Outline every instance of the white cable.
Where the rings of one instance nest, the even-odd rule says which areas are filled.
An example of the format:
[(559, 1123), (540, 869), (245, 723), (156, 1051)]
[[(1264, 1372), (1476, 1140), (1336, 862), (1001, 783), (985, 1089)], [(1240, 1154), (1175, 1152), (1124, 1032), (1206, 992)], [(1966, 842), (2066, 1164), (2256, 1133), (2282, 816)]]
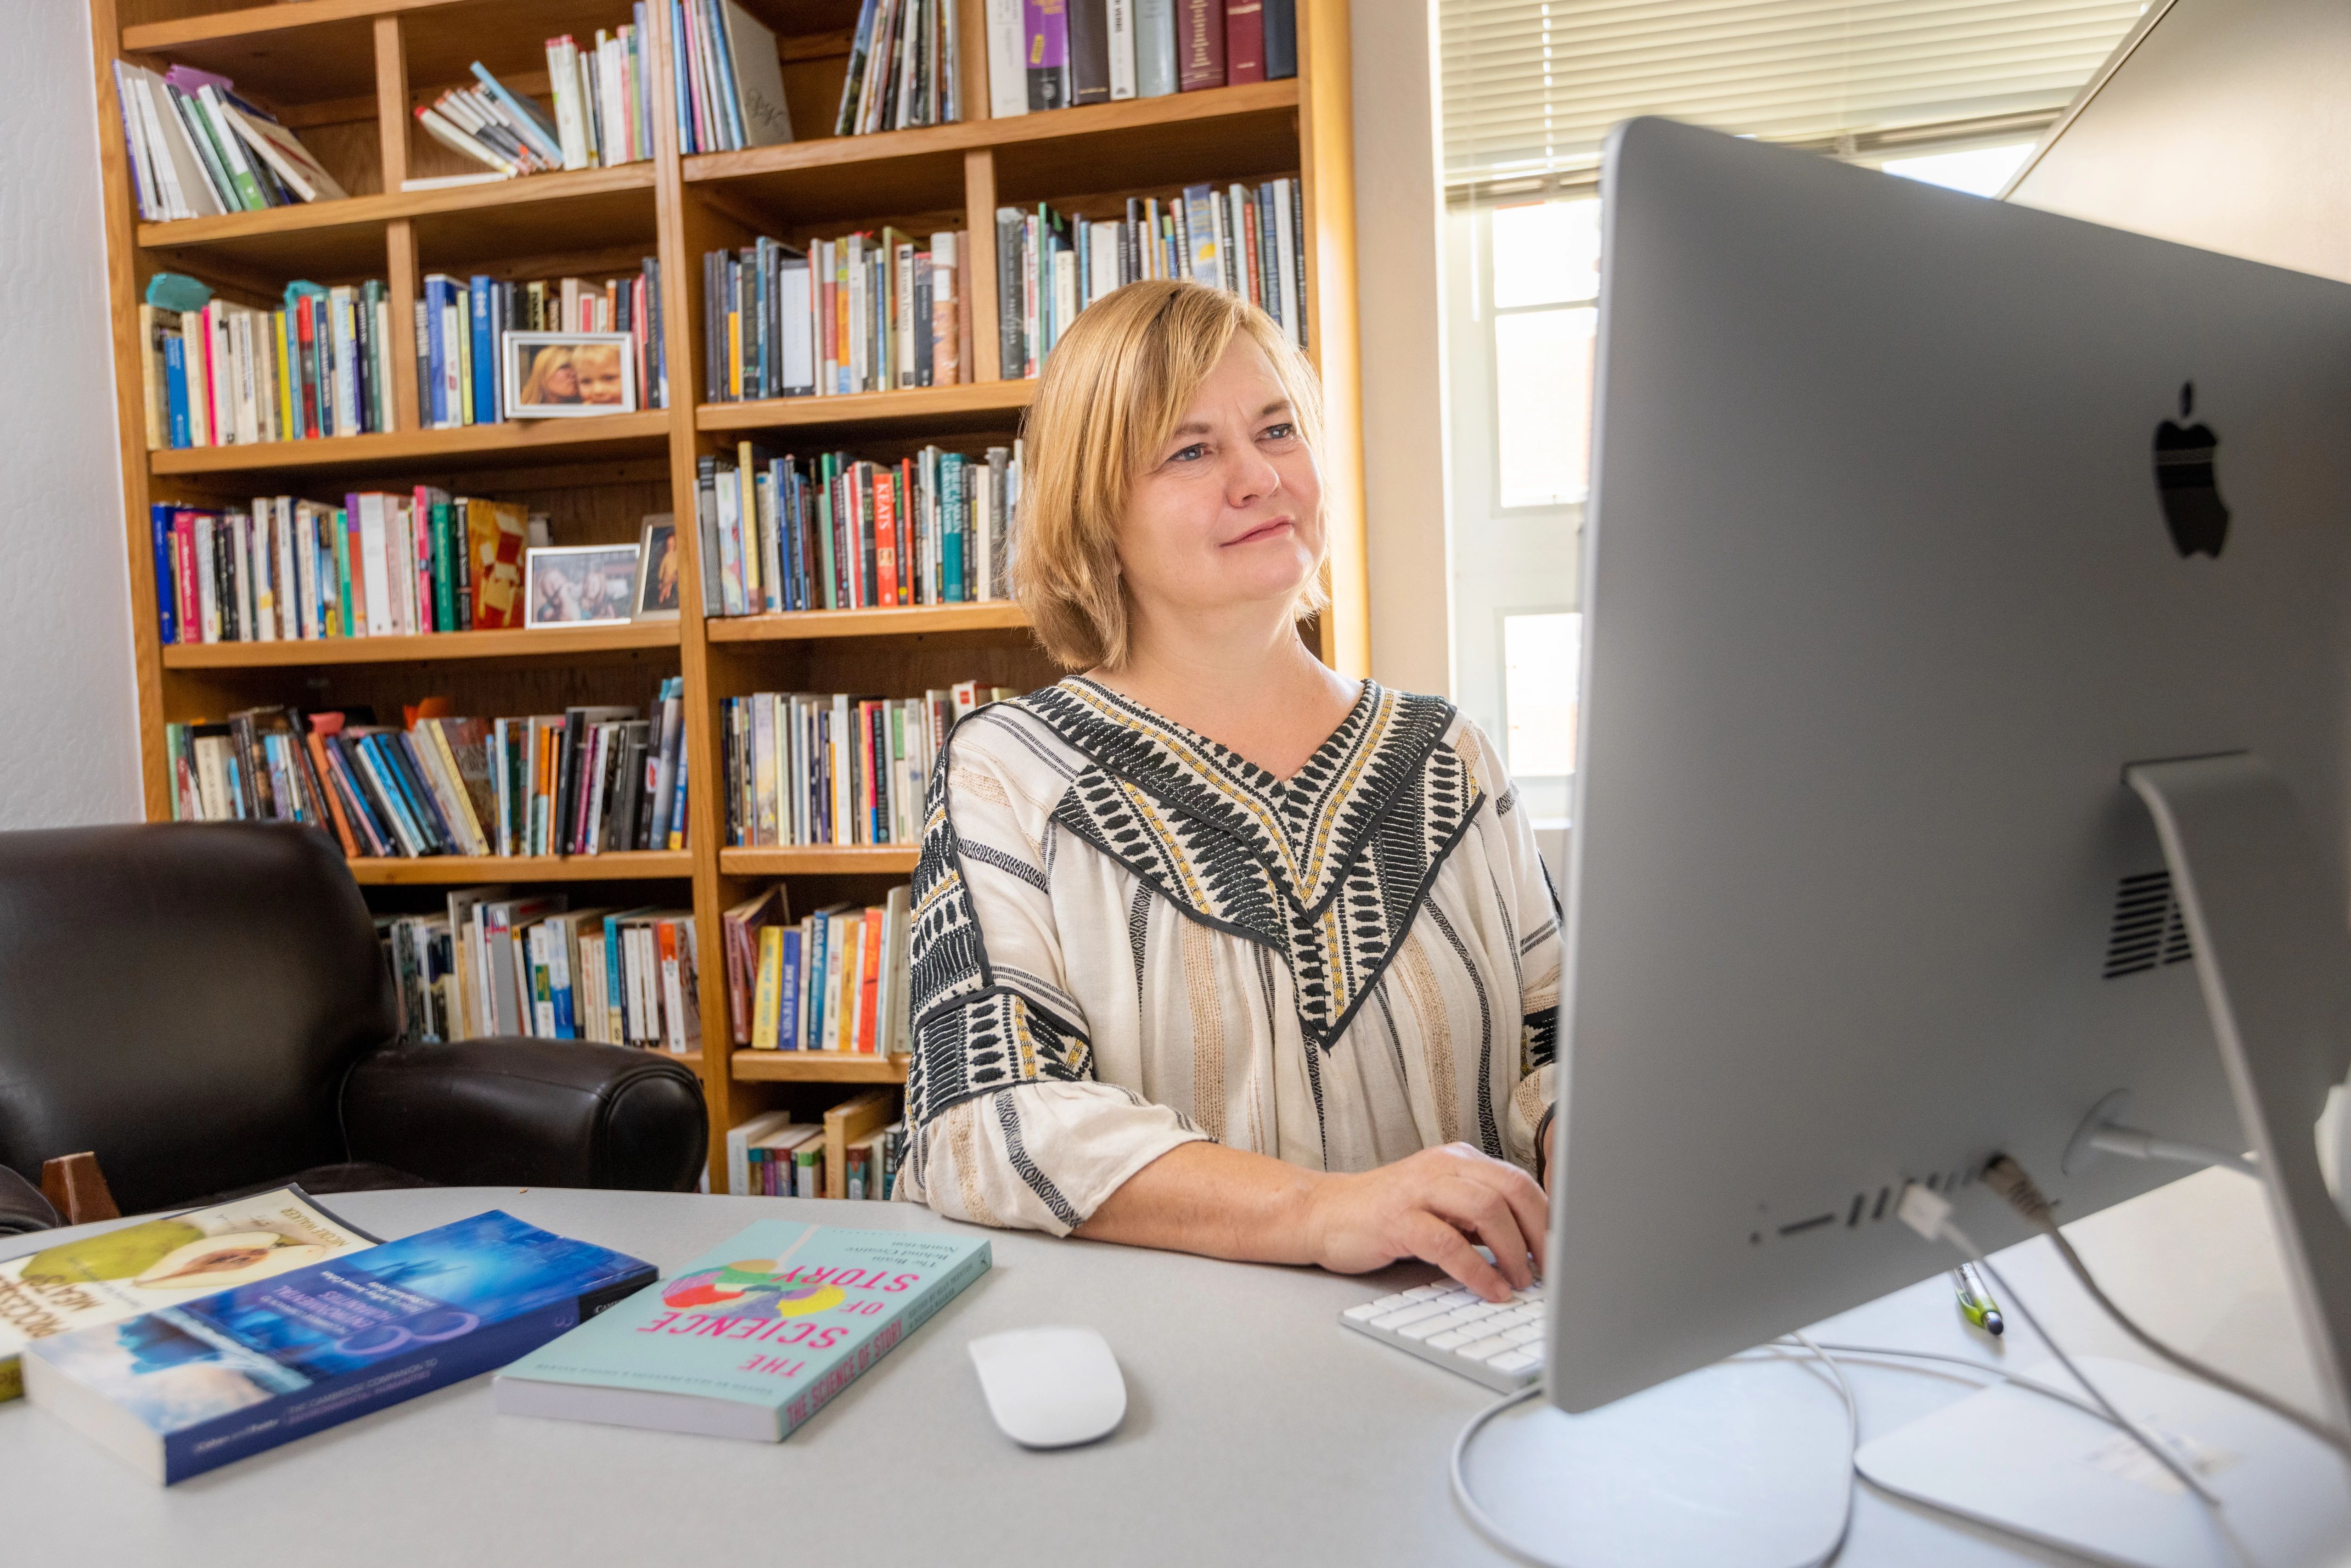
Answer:
[(1953, 1207), (1949, 1199), (1915, 1182), (1905, 1186), (1896, 1211), (1898, 1219), (1927, 1239), (1952, 1244), (1968, 1255), (1997, 1287), (2001, 1296), (2042, 1342), (2066, 1372), (2117, 1426), (2208, 1507), (2218, 1508), (2219, 1500), (2170, 1449), (2128, 1418), (2078, 1369), (2062, 1346), (2042, 1327), (2029, 1307), (1985, 1256), (1981, 1249), (1949, 1218)]
[[(1540, 1396), (1541, 1384), (1508, 1396), (1474, 1416), (1456, 1439), (1450, 1457), (1449, 1474), (1454, 1500), (1475, 1531), (1499, 1552), (1539, 1568), (1576, 1568), (1573, 1565), (1541, 1556), (1511, 1539), (1478, 1502), (1468, 1483), (1465, 1471), (1466, 1452), (1479, 1432), (1498, 1415)], [(1856, 1399), (1838, 1361), (1800, 1333), (1789, 1335), (1828, 1369), (1842, 1398), (1846, 1418), (1844, 1505), (1836, 1536), (1825, 1551), (1793, 1568), (1822, 1568), (1838, 1555), (1851, 1528), (1855, 1503), (1852, 1484), (1859, 1442), (1859, 1417)]]

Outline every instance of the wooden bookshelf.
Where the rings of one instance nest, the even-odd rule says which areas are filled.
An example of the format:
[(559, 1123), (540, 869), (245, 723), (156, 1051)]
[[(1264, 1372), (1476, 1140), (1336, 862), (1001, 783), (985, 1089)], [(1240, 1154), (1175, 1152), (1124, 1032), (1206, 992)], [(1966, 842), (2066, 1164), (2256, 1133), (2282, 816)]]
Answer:
[[(700, 1073), (711, 1111), (713, 1173), (722, 1184), (725, 1129), (770, 1103), (812, 1112), (844, 1085), (904, 1082), (906, 1059), (736, 1048), (719, 934), (725, 909), (780, 881), (798, 913), (837, 899), (871, 899), (912, 873), (914, 848), (723, 847), (721, 704), (760, 690), (862, 690), (903, 696), (966, 678), (1027, 688), (1054, 678), (1016, 605), (999, 603), (704, 619), (689, 527), (684, 617), (676, 622), (315, 642), (162, 646), (156, 632), (149, 503), (428, 484), (522, 500), (550, 516), (558, 544), (633, 541), (643, 512), (694, 517), (696, 461), (753, 438), (799, 450), (1001, 444), (1019, 431), (1036, 383), (998, 376), (993, 212), (1000, 204), (1081, 209), (1200, 182), (1300, 176), (1306, 216), (1306, 323), (1329, 406), (1333, 607), (1314, 624), (1324, 657), (1355, 674), (1366, 666), (1347, 0), (1300, 0), (1298, 78), (988, 120), (983, 0), (958, 0), (966, 121), (856, 138), (831, 136), (856, 0), (744, 0), (776, 32), (799, 140), (782, 146), (681, 158), (674, 144), (667, 6), (653, 6), (655, 156), (645, 162), (429, 191), (402, 191), (408, 176), (457, 172), (409, 113), (482, 62), (522, 90), (544, 95), (543, 40), (628, 20), (625, 0), (91, 0), (144, 797), (151, 820), (172, 815), (163, 725), (262, 702), (400, 704), (439, 693), (482, 716), (548, 712), (572, 702), (642, 702), (663, 675), (685, 682), (689, 849), (592, 856), (352, 861), (370, 898), (410, 909), (463, 884), (622, 884), (629, 898), (691, 903), (702, 941)], [(658, 256), (672, 407), (625, 415), (431, 430), (419, 425), (413, 334), (392, 333), (392, 433), (316, 441), (152, 453), (146, 450), (137, 304), (154, 272), (184, 272), (248, 302), (274, 297), (288, 282), (386, 281), (394, 324), (406, 322), (425, 273), (608, 276)], [(701, 255), (758, 235), (831, 235), (913, 220), (969, 230), (975, 380), (967, 384), (839, 397), (702, 403)], [(139, 221), (111, 77), (115, 58), (220, 71), (292, 126), (351, 195), (339, 202), (172, 223)]]

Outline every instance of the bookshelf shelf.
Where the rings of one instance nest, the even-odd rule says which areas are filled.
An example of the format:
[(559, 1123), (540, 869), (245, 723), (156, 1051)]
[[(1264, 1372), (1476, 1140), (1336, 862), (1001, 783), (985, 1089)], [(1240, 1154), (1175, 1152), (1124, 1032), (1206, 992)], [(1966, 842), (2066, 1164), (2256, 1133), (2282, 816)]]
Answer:
[[(854, 691), (901, 698), (965, 682), (1027, 690), (1052, 677), (1017, 604), (989, 603), (705, 619), (700, 601), (697, 462), (755, 438), (774, 449), (895, 460), (919, 445), (1008, 438), (1032, 406), (1037, 382), (999, 379), (995, 210), (1050, 201), (1065, 212), (1101, 216), (1131, 194), (1167, 196), (1187, 185), (1297, 175), (1303, 209), (1304, 326), (1325, 384), (1333, 604), (1309, 631), (1328, 660), (1353, 673), (1367, 665), (1355, 334), (1349, 0), (1298, 0), (1298, 78), (989, 120), (985, 0), (953, 0), (963, 47), (964, 122), (845, 139), (829, 135), (860, 0), (741, 0), (777, 40), (801, 138), (786, 145), (683, 158), (676, 148), (672, 6), (647, 6), (655, 157), (644, 162), (409, 192), (402, 181), (452, 167), (411, 112), (485, 63), (519, 90), (545, 96), (544, 40), (632, 21), (626, 0), (90, 0), (141, 745), (147, 816), (171, 820), (175, 794), (165, 724), (218, 720), (256, 702), (369, 707), (381, 715), (436, 695), (470, 717), (522, 716), (603, 705), (643, 708), (665, 678), (682, 682), (688, 849), (587, 857), (357, 860), (350, 872), (381, 908), (417, 911), (463, 885), (565, 886), (601, 903), (690, 902), (702, 959), (694, 991), (704, 1045), (684, 1060), (700, 1074), (710, 1111), (712, 1170), (723, 1186), (726, 1130), (758, 1110), (821, 1100), (826, 1085), (903, 1082), (905, 1058), (736, 1049), (722, 927), (727, 908), (780, 881), (796, 911), (904, 882), (917, 863), (914, 846), (735, 849), (724, 844), (727, 701), (764, 690)], [(332, 505), (350, 491), (423, 486), (516, 502), (546, 516), (558, 544), (633, 542), (647, 513), (672, 513), (683, 549), (682, 618), (668, 622), (309, 642), (164, 645), (158, 639), (151, 505), (167, 500), (215, 508), (287, 491)], [(798, 241), (880, 226), (970, 232), (965, 259), (973, 382), (847, 396), (704, 404), (704, 255), (766, 235)], [(388, 296), (393, 432), (308, 442), (148, 452), (141, 291), (162, 270), (190, 274), (244, 304), (265, 305), (295, 277), (327, 286), (381, 277)], [(646, 256), (660, 262), (659, 325), (673, 406), (630, 415), (423, 430), (413, 311), (432, 272), (519, 281), (634, 273)], [(115, 61), (215, 70), (286, 120), (353, 194), (343, 201), (170, 223), (141, 223), (115, 96)]]
[(644, 161), (608, 169), (545, 173), (490, 183), (418, 192), (373, 193), (330, 201), (138, 225), (138, 242), (143, 248), (173, 252), (184, 259), (202, 257), (275, 277), (309, 276), (311, 281), (329, 282), (381, 275), (387, 269), (385, 226), (397, 219), (416, 221), (421, 242), (462, 248), (469, 258), (486, 259), (545, 250), (565, 239), (598, 243), (633, 227), (649, 246), (653, 233), (655, 164)]
[(882, 846), (794, 846), (772, 848), (725, 848), (719, 853), (721, 873), (731, 876), (778, 876), (821, 874), (911, 873), (920, 852), (914, 846), (885, 845)]
[(611, 625), (434, 633), (422, 635), (172, 645), (162, 649), (162, 664), (169, 670), (205, 670), (399, 664), (425, 664), (448, 660), (548, 660), (678, 647), (682, 637), (678, 622), (653, 622)]
[(547, 456), (569, 460), (665, 455), (672, 420), (667, 411), (655, 410), (636, 413), (476, 425), (453, 429), (407, 430), (290, 442), (161, 450), (148, 454), (152, 474), (160, 476), (310, 471), (359, 473), (396, 470), (405, 476), (509, 465)]
[(883, 1056), (834, 1051), (790, 1051), (737, 1049), (731, 1052), (730, 1076), (737, 1082), (798, 1082), (904, 1083), (909, 1058), (904, 1055)]
[(705, 622), (705, 636), (711, 643), (754, 643), (852, 637), (873, 637), (1016, 629), (1029, 625), (1025, 612), (1016, 603), (998, 601), (966, 605), (924, 606), (854, 611), (820, 611), (714, 618)]
[(1009, 423), (1032, 404), (1038, 382), (1028, 378), (844, 395), (800, 397), (702, 404), (696, 411), (696, 428), (708, 433), (783, 430), (820, 431), (876, 427), (897, 436), (959, 432), (980, 421), (996, 420)]
[(355, 858), (349, 862), (354, 880), (364, 885), (455, 885), (482, 883), (591, 882), (658, 879), (688, 880), (694, 873), (694, 858), (688, 851), (611, 852), (598, 855), (558, 857), (439, 856), (415, 859)]

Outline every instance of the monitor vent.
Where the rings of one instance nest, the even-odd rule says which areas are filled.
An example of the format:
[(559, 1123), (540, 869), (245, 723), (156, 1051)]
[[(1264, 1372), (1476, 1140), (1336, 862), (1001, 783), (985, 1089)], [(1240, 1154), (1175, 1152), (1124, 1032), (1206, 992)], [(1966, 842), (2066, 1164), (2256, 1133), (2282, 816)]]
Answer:
[(2141, 973), (2191, 958), (2193, 954), (2182, 911), (2174, 893), (2168, 871), (2158, 871), (2122, 878), (2118, 883), (2103, 974), (2108, 979)]

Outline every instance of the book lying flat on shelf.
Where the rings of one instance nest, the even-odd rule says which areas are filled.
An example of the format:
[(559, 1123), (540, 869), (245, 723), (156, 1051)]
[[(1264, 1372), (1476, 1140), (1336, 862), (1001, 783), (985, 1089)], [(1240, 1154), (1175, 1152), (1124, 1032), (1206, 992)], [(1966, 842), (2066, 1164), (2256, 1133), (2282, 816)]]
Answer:
[(98, 1327), (369, 1248), (377, 1239), (321, 1209), (298, 1185), (69, 1240), (0, 1263), (0, 1402), (22, 1395), (21, 1354), (28, 1343), (80, 1329)]
[(653, 1281), (653, 1267), (629, 1256), (538, 1229), (496, 1210), (450, 1225), (111, 1324), (39, 1340), (26, 1351), (26, 1396), (161, 1484), (170, 1484), (485, 1372), (533, 1351)]
[(500, 1412), (778, 1442), (989, 1269), (993, 1257), (987, 1239), (916, 1231), (857, 1231), (775, 1220), (753, 1225), (689, 1264), (685, 1270), (507, 1367), (493, 1383)]

